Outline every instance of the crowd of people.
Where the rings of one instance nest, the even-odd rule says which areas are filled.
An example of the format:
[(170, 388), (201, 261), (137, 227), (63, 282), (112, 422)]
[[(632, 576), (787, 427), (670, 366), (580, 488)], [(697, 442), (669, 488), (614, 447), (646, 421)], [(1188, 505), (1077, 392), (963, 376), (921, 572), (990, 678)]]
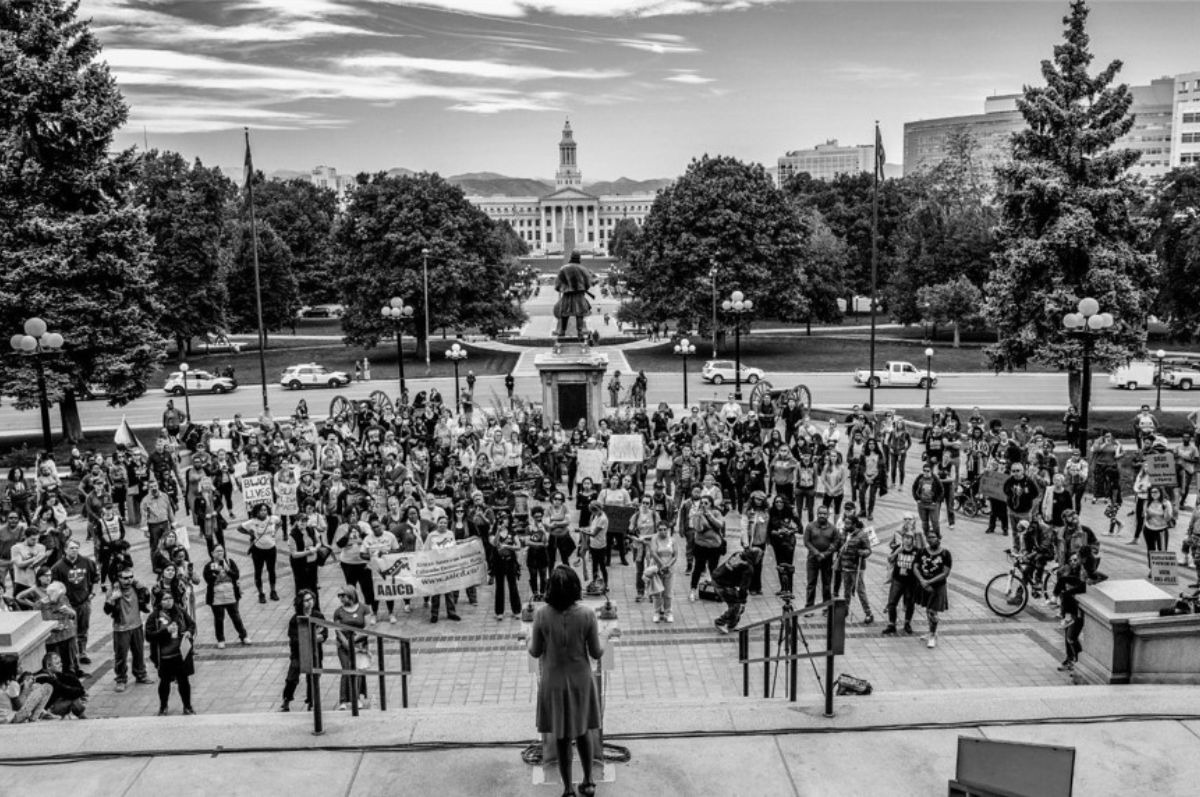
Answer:
[[(886, 556), (886, 635), (911, 634), (916, 606), (926, 609), (928, 648), (937, 647), (939, 618), (947, 609), (953, 558), (943, 536), (956, 530), (956, 510), (967, 497), (991, 507), (985, 533), (1011, 534), (1030, 583), (1061, 611), (1068, 634), (1067, 669), (1074, 660), (1082, 618), (1074, 597), (1100, 578), (1100, 538), (1078, 520), (1088, 483), (1107, 506), (1111, 535), (1121, 531), (1120, 445), (1106, 432), (1090, 446), (1088, 458), (1057, 451), (1053, 441), (1025, 419), (1007, 429), (976, 410), (964, 421), (949, 407), (921, 426), (864, 404), (843, 417), (817, 421), (794, 400), (690, 407), (678, 418), (670, 407), (622, 407), (592, 428), (549, 423), (519, 401), (484, 411), (467, 390), (459, 413), (433, 389), (400, 406), (364, 401), (318, 425), (302, 400), (291, 417), (190, 423), (169, 401), (153, 451), (122, 447), (108, 455), (75, 452), (68, 466), (79, 487), (78, 497), (65, 495), (55, 462), (37, 462), (32, 479), (14, 467), (3, 494), (7, 520), (0, 528), (0, 583), (12, 608), (39, 609), (58, 624), (48, 644), (58, 666), (50, 708), (80, 716), (87, 696), (71, 696), (86, 674), (93, 600), (111, 620), (116, 691), (126, 691), (131, 665), (134, 683), (154, 684), (145, 661), (155, 664), (161, 711), (167, 713), (172, 682), (187, 713), (193, 713), (190, 682), (197, 636), (209, 636), (197, 605), (207, 606), (216, 647), (225, 648), (227, 619), (243, 646), (252, 642), (239, 608), (245, 588), (261, 603), (291, 600), (290, 659), (281, 706), (286, 711), (300, 683), (299, 617), (322, 617), (322, 586), (337, 586), (332, 620), (351, 629), (401, 621), (420, 599), (380, 601), (375, 590), (379, 556), (452, 546), (471, 537), (483, 543), (495, 620), (518, 619), (526, 603), (543, 601), (556, 562), (578, 570), (589, 594), (602, 595), (617, 578), (630, 582), (655, 623), (674, 623), (676, 592), (693, 602), (711, 596), (727, 604), (714, 626), (725, 634), (736, 628), (748, 601), (763, 595), (767, 549), (778, 577), (779, 596), (791, 601), (797, 552), (804, 557), (804, 606), (839, 595), (862, 608), (850, 618), (867, 626), (876, 621), (865, 584), (867, 560)], [(1174, 449), (1179, 483), (1162, 487), (1141, 464), (1168, 443), (1139, 415), (1133, 534), (1151, 551), (1165, 549), (1179, 513), (1186, 509), (1199, 451), (1191, 438)], [(872, 522), (879, 498), (897, 490), (913, 507), (889, 543), (881, 543)], [(460, 620), (461, 595), (453, 592), (424, 599), (418, 607), (431, 623)], [(642, 456), (634, 461), (608, 461), (613, 435), (640, 437)], [(78, 500), (95, 557), (82, 555), (65, 506)], [(134, 579), (133, 529), (145, 535), (151, 584)], [(339, 704), (367, 703), (365, 681), (347, 675)], [(339, 660), (363, 639), (337, 631)], [(1186, 541), (1200, 567), (1200, 532), (1193, 520)], [(265, 477), (271, 489), (245, 496), (244, 484)], [(909, 454), (920, 460), (920, 471), (906, 487)], [(280, 558), (291, 575), (291, 591), (278, 584)], [(465, 590), (469, 606), (480, 604), (479, 587)]]

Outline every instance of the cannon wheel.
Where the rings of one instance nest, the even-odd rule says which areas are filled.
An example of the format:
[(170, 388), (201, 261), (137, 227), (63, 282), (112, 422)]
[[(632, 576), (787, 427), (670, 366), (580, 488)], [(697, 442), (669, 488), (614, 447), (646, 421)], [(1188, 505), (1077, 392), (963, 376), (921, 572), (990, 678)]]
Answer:
[(332, 399), (329, 409), (329, 422), (332, 423), (338, 418), (344, 416), (348, 417), (352, 423), (355, 416), (351, 403), (343, 395), (339, 395)]
[(768, 397), (770, 396), (772, 389), (771, 383), (765, 380), (759, 380), (753, 387), (749, 395), (750, 409), (754, 410), (760, 405), (764, 395)]
[(785, 402), (794, 399), (798, 406), (806, 410), (811, 410), (812, 404), (812, 395), (810, 390), (804, 385), (798, 385), (787, 392), (783, 397)]
[(393, 410), (392, 402), (386, 394), (382, 391), (377, 390), (373, 392), (368, 396), (377, 414), (383, 415)]

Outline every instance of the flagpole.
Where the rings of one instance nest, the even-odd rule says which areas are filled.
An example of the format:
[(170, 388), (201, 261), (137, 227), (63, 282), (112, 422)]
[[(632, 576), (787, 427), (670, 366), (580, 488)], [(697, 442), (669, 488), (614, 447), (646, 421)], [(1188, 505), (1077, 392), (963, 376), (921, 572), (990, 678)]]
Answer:
[(876, 323), (877, 295), (877, 258), (878, 192), (880, 172), (881, 140), (878, 121), (875, 122), (875, 149), (873, 163), (872, 215), (871, 232), (870, 339), (870, 358), (868, 386), (871, 409), (875, 411)]
[(263, 318), (258, 242), (254, 204), (253, 179), (253, 169), (250, 151), (249, 129), (244, 127), (246, 148), (246, 184), (248, 195), (250, 225), (252, 241), (253, 264), (257, 320), (258, 346), (263, 412), (266, 417), (270, 415), (268, 399), (265, 355), (266, 337)]

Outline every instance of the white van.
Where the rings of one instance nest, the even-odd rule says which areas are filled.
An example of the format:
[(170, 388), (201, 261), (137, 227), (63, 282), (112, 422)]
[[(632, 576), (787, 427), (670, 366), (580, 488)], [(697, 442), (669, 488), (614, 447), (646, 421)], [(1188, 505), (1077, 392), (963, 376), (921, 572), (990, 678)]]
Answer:
[(1130, 390), (1135, 390), (1141, 388), (1154, 388), (1157, 372), (1157, 364), (1150, 361), (1132, 361), (1126, 365), (1119, 367), (1109, 374), (1109, 384), (1118, 388), (1123, 387)]

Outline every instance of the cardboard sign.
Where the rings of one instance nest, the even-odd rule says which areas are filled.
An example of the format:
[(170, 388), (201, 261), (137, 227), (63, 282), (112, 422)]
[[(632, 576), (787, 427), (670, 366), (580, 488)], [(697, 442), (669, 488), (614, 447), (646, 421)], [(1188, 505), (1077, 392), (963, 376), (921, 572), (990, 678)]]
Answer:
[(372, 559), (371, 566), (375, 571), (375, 597), (379, 600), (436, 595), (485, 584), (487, 575), (486, 559), (481, 539), (472, 537), (454, 546), (440, 549), (379, 556)]
[(1170, 487), (1177, 487), (1177, 478), (1173, 453), (1165, 452), (1153, 453), (1146, 456), (1143, 463), (1143, 469), (1149, 478), (1151, 486)]
[(1173, 586), (1177, 585), (1176, 569), (1177, 565), (1176, 554), (1172, 551), (1152, 551), (1148, 553), (1151, 573), (1150, 582), (1155, 585), (1162, 586)]
[(985, 498), (1006, 501), (1006, 496), (1004, 490), (1004, 486), (1010, 474), (1000, 471), (985, 471), (981, 474), (980, 489), (980, 494)]
[(208, 448), (210, 452), (215, 454), (219, 452), (223, 452), (232, 453), (233, 449), (233, 442), (231, 438), (219, 438), (213, 437), (208, 440)]
[(609, 440), (608, 447), (608, 457), (610, 462), (622, 462), (641, 463), (645, 460), (644, 445), (644, 439), (641, 434), (626, 435), (612, 435)]
[(578, 449), (577, 454), (577, 463), (576, 482), (580, 482), (585, 478), (591, 478), (594, 484), (599, 485), (603, 483), (603, 471), (605, 459), (605, 452), (600, 449)]
[(266, 504), (273, 507), (274, 503), (274, 497), (271, 474), (256, 474), (242, 477), (241, 484), (245, 503), (247, 510), (259, 504)]
[(294, 482), (290, 483), (281, 482), (276, 485), (277, 501), (275, 510), (276, 514), (283, 516), (293, 516), (299, 513), (297, 490), (298, 485)]

